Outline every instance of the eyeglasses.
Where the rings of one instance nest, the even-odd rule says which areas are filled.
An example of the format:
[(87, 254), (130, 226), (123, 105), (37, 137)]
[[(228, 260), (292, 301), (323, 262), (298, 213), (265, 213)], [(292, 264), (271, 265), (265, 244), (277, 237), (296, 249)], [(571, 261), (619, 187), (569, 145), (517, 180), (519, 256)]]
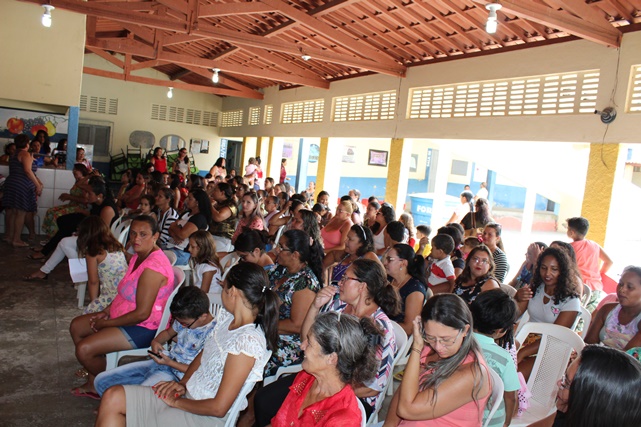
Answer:
[(239, 260), (244, 261), (246, 260), (246, 257), (250, 254), (241, 254), (237, 253), (237, 254), (239, 258)]
[(396, 257), (384, 256), (383, 259), (384, 262), (391, 262), (396, 260), (400, 258)]
[(459, 333), (455, 337), (443, 338), (438, 338), (427, 335), (423, 332), (423, 338), (426, 343), (432, 346), (439, 344), (444, 347), (449, 347), (453, 345), (457, 341), (463, 331), (459, 329)]
[(177, 321), (180, 325), (186, 329), (191, 329), (191, 325), (192, 326), (197, 322), (198, 318), (195, 318), (190, 324), (186, 326), (185, 323), (178, 320)]
[(567, 390), (569, 389), (571, 385), (571, 381), (566, 377), (568, 376), (564, 374), (558, 383), (559, 389), (563, 390)]
[(363, 282), (361, 280), (355, 277), (351, 277), (346, 275), (343, 275), (340, 280), (339, 283), (343, 283), (347, 281), (347, 280), (351, 280), (359, 282)]
[(280, 251), (292, 252), (291, 248), (283, 247), (280, 243), (276, 245), (277, 249)]
[(471, 261), (476, 264), (480, 264), (485, 265), (489, 264), (489, 259), (476, 257), (472, 257), (474, 258), (471, 258)]

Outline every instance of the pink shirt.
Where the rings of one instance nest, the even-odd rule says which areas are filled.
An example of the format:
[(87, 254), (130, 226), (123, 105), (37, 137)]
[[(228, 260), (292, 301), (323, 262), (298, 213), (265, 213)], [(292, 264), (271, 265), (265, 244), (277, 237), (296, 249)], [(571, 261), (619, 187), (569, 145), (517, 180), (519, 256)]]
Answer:
[(243, 217), (239, 221), (236, 229), (232, 237), (232, 242), (235, 242), (238, 236), (243, 232), (243, 228), (247, 227), (248, 228), (254, 230), (263, 230), (265, 223), (263, 218), (256, 216), (252, 222), (248, 225), (248, 219)]
[(132, 311), (136, 308), (136, 295), (139, 278), (146, 269), (150, 269), (159, 273), (167, 277), (167, 284), (159, 289), (158, 293), (154, 302), (149, 318), (137, 325), (152, 330), (158, 329), (165, 305), (170, 295), (174, 288), (174, 277), (172, 268), (168, 259), (161, 250), (156, 250), (149, 255), (135, 270), (133, 270), (138, 257), (136, 254), (131, 260), (127, 272), (118, 285), (117, 294), (111, 305), (110, 312), (110, 318), (118, 318)]
[(591, 290), (603, 290), (603, 285), (600, 274), (600, 247), (596, 242), (586, 239), (582, 240), (571, 242), (576, 254), (577, 266), (581, 274), (584, 283), (588, 285)]
[[(402, 419), (398, 426), (431, 427), (480, 427), (482, 424), (484, 410), (488, 400), (492, 392), (488, 392), (487, 396), (480, 399), (476, 402), (473, 400), (449, 413), (437, 418), (430, 420), (410, 421)], [(431, 348), (426, 344), (421, 355), (421, 363), (425, 363), (425, 358), (431, 353)], [(488, 378), (490, 377), (487, 365), (482, 355), (477, 355), (482, 368), (480, 368), (485, 370)], [(473, 362), (474, 355), (471, 351), (462, 363), (467, 364)], [(423, 373), (423, 375), (429, 375), (430, 371)]]

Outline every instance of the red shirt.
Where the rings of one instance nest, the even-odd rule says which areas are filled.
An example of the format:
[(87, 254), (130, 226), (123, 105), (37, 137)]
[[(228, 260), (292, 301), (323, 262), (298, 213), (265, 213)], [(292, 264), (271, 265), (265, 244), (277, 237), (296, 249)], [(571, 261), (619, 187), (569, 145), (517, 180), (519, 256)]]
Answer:
[(160, 172), (162, 173), (166, 173), (168, 172), (167, 167), (167, 160), (162, 158), (161, 159), (155, 158), (157, 157), (152, 157), (150, 162), (154, 167), (155, 170)]
[(284, 183), (286, 179), (287, 174), (286, 171), (285, 167), (282, 164), (281, 166), (280, 175), (280, 179), (279, 183)]
[(299, 419), (298, 415), (306, 396), (315, 380), (313, 376), (302, 370), (296, 377), (285, 400), (276, 415), (271, 421), (272, 427), (301, 427), (316, 426), (321, 427), (325, 426), (338, 427), (361, 427), (361, 414), (355, 395), (351, 386), (347, 385), (334, 395), (306, 407)]

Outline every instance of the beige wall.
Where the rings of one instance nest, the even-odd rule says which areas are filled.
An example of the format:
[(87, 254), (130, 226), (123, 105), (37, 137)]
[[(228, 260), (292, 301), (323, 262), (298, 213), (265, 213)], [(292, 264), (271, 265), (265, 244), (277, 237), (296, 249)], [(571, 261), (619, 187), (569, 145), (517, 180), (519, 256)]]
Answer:
[[(79, 103), (85, 36), (85, 16), (60, 10), (53, 11), (53, 24), (49, 29), (41, 26), (41, 19), (44, 9), (38, 5), (6, 0), (2, 0), (0, 8), (0, 56), (2, 63), (0, 70), (0, 105), (18, 108), (28, 108), (51, 112), (51, 108), (41, 104), (50, 104), (60, 106), (75, 106)], [(11, 103), (14, 100), (37, 104)]]
[[(163, 135), (174, 134), (180, 136), (188, 143), (193, 138), (210, 140), (209, 154), (195, 154), (195, 161), (198, 168), (208, 170), (219, 156), (220, 146), (220, 139), (218, 135), (218, 128), (155, 120), (151, 120), (151, 104), (157, 104), (211, 111), (221, 111), (222, 99), (215, 95), (174, 89), (173, 99), (167, 99), (167, 88), (106, 78), (90, 75), (83, 75), (82, 94), (118, 99), (118, 115), (80, 112), (80, 121), (100, 121), (113, 123), (112, 153), (117, 153), (122, 149), (126, 150), (131, 132), (137, 130), (148, 131), (154, 134), (157, 147)], [(85, 55), (85, 66), (114, 71), (118, 71), (118, 67), (95, 55)], [(154, 70), (141, 70), (136, 72), (137, 75), (167, 80), (166, 76)]]

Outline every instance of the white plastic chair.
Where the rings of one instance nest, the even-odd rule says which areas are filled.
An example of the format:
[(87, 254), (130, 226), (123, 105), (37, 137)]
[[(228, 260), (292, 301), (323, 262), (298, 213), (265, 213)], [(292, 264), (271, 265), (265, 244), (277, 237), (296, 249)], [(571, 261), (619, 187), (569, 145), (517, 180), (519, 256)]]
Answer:
[[(167, 328), (170, 317), (170, 306), (177, 292), (184, 281), (184, 273), (173, 266), (174, 276), (174, 289), (167, 300), (159, 325), (156, 336), (161, 332)], [(120, 359), (125, 356), (146, 356), (149, 347), (145, 348), (126, 350), (109, 353), (106, 356), (106, 371), (117, 367)]]
[(582, 337), (588, 331), (591, 321), (591, 315), (589, 311), (583, 306), (581, 306), (580, 309), (581, 310), (578, 315), (576, 320), (573, 325), (572, 330), (578, 333), (577, 328), (579, 324), (579, 320), (583, 319)]
[(217, 315), (223, 307), (221, 295), (220, 293), (207, 293), (211, 305), (210, 306), (210, 312), (214, 319), (216, 319)]
[(545, 323), (529, 322), (524, 325), (516, 336), (516, 340), (523, 343), (529, 334), (541, 334), (539, 350), (527, 386), (531, 393), (530, 406), (521, 417), (512, 419), (511, 427), (522, 427), (527, 426), (552, 414), (556, 411), (555, 403), (557, 391), (557, 382), (563, 375), (567, 367), (572, 351), (580, 353), (584, 346), (582, 339), (574, 332), (568, 328), (562, 326)]
[(302, 369), (302, 364), (294, 364), (296, 365), (291, 365), (283, 367), (279, 367), (275, 375), (269, 376), (271, 377), (264, 378), (263, 382), (263, 386), (266, 386), (274, 382), (282, 376), (286, 374), (294, 374), (300, 372)]
[(285, 231), (286, 225), (281, 225), (277, 231), (274, 241), (274, 247), (276, 247), (284, 231)]
[(583, 306), (587, 305), (591, 298), (591, 291), (590, 287), (586, 284), (584, 282), (583, 287), (583, 294), (581, 300), (581, 305)]
[(117, 237), (117, 235), (116, 233), (120, 225), (123, 220), (123, 216), (120, 216), (112, 223), (111, 227), (111, 231), (113, 235)]
[(172, 266), (174, 266), (177, 260), (177, 256), (176, 255), (173, 251), (169, 250), (163, 250), (163, 253), (166, 255)]
[(360, 410), (362, 419), (361, 423), (361, 427), (365, 427), (367, 422), (367, 418), (365, 409), (363, 404), (359, 398), (357, 397), (356, 396), (356, 400)]
[[(400, 368), (406, 365), (409, 358), (409, 354), (413, 340), (413, 336), (408, 337), (403, 328), (396, 322), (392, 321), (396, 339), (397, 347), (397, 353), (394, 360), (392, 370), (391, 381), (386, 388), (386, 395), (392, 396), (394, 392), (393, 387), (393, 375), (397, 372), (401, 370)], [(401, 342), (404, 341), (402, 348), (401, 346)]]
[(512, 298), (516, 295), (516, 291), (518, 291), (513, 287), (509, 285), (505, 284), (499, 284), (500, 288)]
[(220, 263), (223, 268), (223, 273), (221, 281), (224, 281), (229, 271), (234, 266), (240, 261), (240, 257), (234, 252), (230, 252), (230, 253), (223, 257), (220, 261)]
[(492, 404), (488, 415), (483, 424), (483, 427), (487, 427), (498, 409), (504, 397), (504, 384), (500, 376), (492, 368), (488, 368), (488, 370), (492, 379), (492, 389), (490, 399), (488, 402), (488, 405)]
[[(241, 410), (241, 404), (246, 396), (252, 391), (256, 384), (255, 382), (245, 382), (239, 394), (232, 405), (227, 414), (227, 419), (225, 423), (224, 427), (235, 427)], [(262, 362), (263, 362), (261, 370), (263, 370), (265, 366), (270, 359), (273, 352), (267, 352)], [(243, 396), (243, 398), (239, 398), (239, 396)]]

